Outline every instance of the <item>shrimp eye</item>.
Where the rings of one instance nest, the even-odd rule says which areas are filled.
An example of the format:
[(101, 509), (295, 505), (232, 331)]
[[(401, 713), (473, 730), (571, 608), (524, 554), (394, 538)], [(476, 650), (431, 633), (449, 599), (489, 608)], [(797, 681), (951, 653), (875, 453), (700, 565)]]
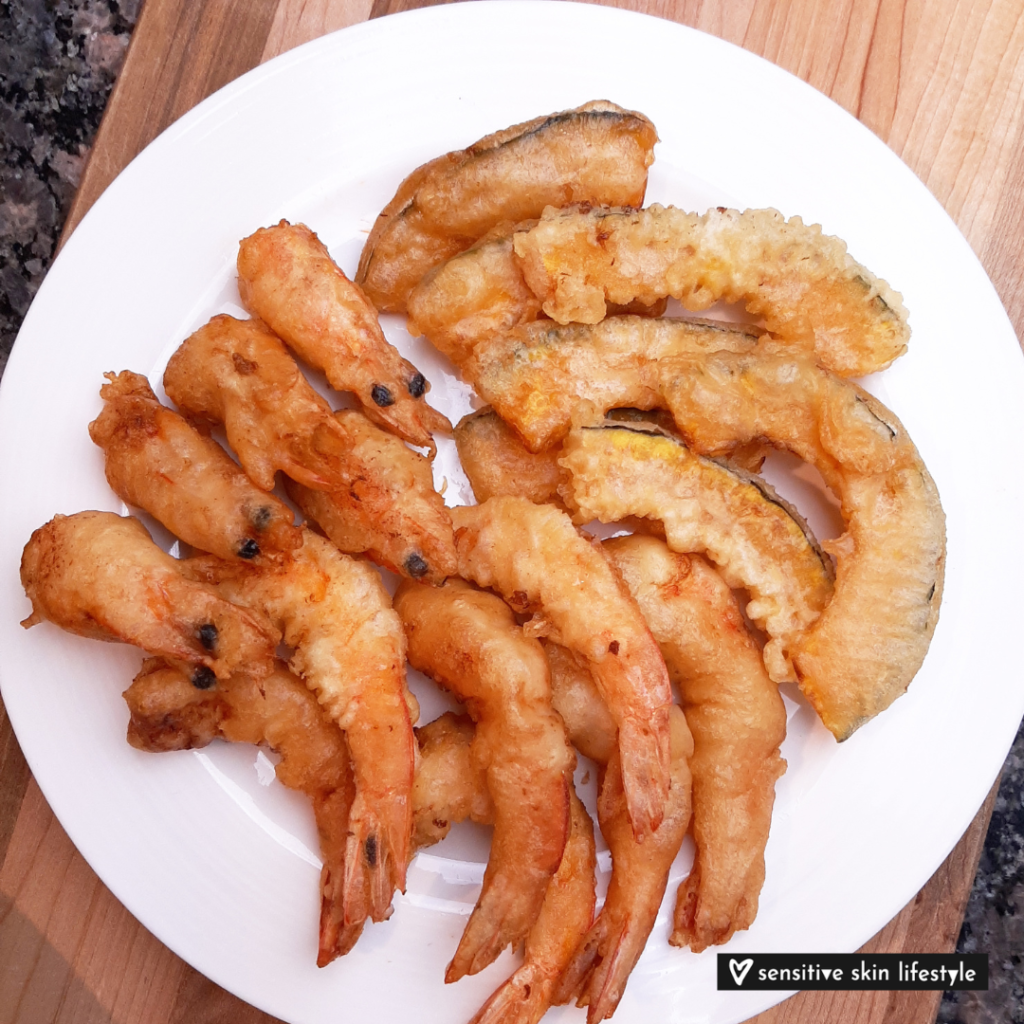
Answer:
[(218, 629), (214, 623), (204, 623), (199, 627), (197, 632), (198, 638), (204, 649), (211, 652), (215, 649), (218, 638)]
[(258, 530), (263, 530), (270, 524), (272, 517), (272, 509), (268, 506), (260, 506), (252, 511), (249, 518), (253, 526)]
[(250, 538), (244, 541), (239, 547), (238, 552), (239, 557), (246, 559), (250, 559), (254, 558), (260, 554), (260, 549), (258, 543), (254, 540)]
[(364, 843), (365, 854), (368, 865), (372, 868), (376, 866), (377, 860), (377, 840), (374, 835), (370, 835), (366, 839)]
[(422, 397), (426, 390), (426, 380), (422, 373), (417, 372), (408, 382), (407, 387), (410, 395), (414, 398), (418, 398)]
[(410, 576), (416, 578), (421, 577), (427, 573), (429, 568), (428, 564), (419, 554), (414, 552), (407, 557), (404, 563), (404, 567)]
[(193, 686), (201, 690), (206, 690), (212, 687), (216, 681), (215, 675), (211, 669), (205, 666), (198, 666), (194, 672), (191, 681)]
[(371, 390), (371, 396), (374, 402), (380, 407), (386, 407), (394, 404), (394, 398), (389, 390), (386, 386), (379, 384), (374, 384)]

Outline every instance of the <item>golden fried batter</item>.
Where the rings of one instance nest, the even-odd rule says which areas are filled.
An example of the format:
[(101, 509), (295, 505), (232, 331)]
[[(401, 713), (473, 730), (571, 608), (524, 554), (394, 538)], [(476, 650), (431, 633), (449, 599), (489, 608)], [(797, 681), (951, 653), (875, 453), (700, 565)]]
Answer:
[(602, 769), (598, 806), (600, 828), (612, 854), (613, 870), (605, 902), (588, 934), (583, 938), (559, 983), (555, 1001), (576, 997), (578, 1006), (588, 1006), (587, 1024), (594, 1024), (611, 1016), (621, 1000), (628, 978), (645, 947), (666, 890), (670, 868), (679, 851), (691, 819), (691, 783), (689, 762), (694, 746), (683, 712), (674, 705), (670, 712), (671, 744), (671, 786), (664, 820), (653, 834), (638, 844), (630, 825), (618, 750), (614, 751), (608, 765)]
[(580, 521), (620, 522), (636, 516), (660, 521), (672, 551), (705, 553), (718, 566), (731, 586), (747, 589), (752, 597), (746, 609), (749, 618), (770, 636), (763, 657), (775, 681), (796, 679), (787, 653), (797, 637), (817, 620), (833, 595), (833, 567), (799, 514), (758, 477), (698, 456), (674, 438), (634, 427), (609, 423), (602, 427), (575, 429), (567, 436), (560, 465), (570, 474), (564, 494)]
[(270, 672), (280, 635), (265, 618), (228, 602), (209, 586), (190, 580), (182, 563), (160, 550), (138, 520), (106, 512), (88, 511), (69, 516), (57, 516), (32, 534), (21, 559), (21, 579), (34, 611), (22, 624), (25, 628), (47, 620), (74, 634), (100, 640), (125, 642), (184, 666), (197, 686), (210, 685), (215, 678), (226, 678), (243, 667), (258, 677)]
[(313, 389), (280, 339), (258, 320), (239, 320), (227, 315), (218, 315), (184, 341), (169, 360), (162, 382), (169, 398), (191, 419), (224, 425), (228, 442), (251, 480), (265, 491), (273, 490), (277, 470), (308, 486), (319, 489), (337, 489), (348, 486), (350, 475), (342, 459), (345, 439), (334, 420), (329, 404)]
[(495, 227), (469, 249), (453, 256), (431, 270), (412, 290), (407, 300), (409, 330), (415, 336), (423, 335), (459, 368), (470, 356), (480, 339), (502, 334), (522, 324), (536, 320), (541, 313), (541, 304), (527, 284), (512, 249), (512, 233), (534, 223), (515, 224), (504, 222)]
[(778, 211), (713, 209), (701, 216), (656, 204), (645, 210), (578, 208), (547, 211), (535, 227), (514, 237), (514, 248), (529, 286), (542, 301), (544, 312), (559, 322), (598, 323), (606, 314), (606, 300), (618, 303), (672, 296), (693, 312), (704, 310), (717, 301), (744, 302), (749, 313), (763, 319), (768, 330), (842, 376), (860, 376), (883, 369), (906, 350), (910, 333), (900, 295), (848, 256), (845, 243), (794, 217), (787, 222)]
[(695, 450), (715, 455), (755, 438), (766, 439), (813, 464), (840, 500), (846, 532), (823, 546), (837, 561), (834, 596), (820, 617), (787, 647), (802, 690), (837, 739), (845, 739), (904, 692), (924, 659), (938, 618), (945, 564), (945, 521), (936, 486), (902, 424), (876, 398), (782, 347), (762, 343), (753, 354), (720, 353), (671, 361), (663, 376), (663, 394), (682, 434)]
[(357, 410), (340, 410), (333, 415), (339, 430), (323, 447), (332, 453), (336, 445), (338, 463), (344, 466), (347, 483), (343, 489), (327, 491), (313, 490), (287, 480), (286, 491), (307, 518), (316, 523), (340, 550), (353, 554), (363, 554), (398, 574), (438, 584), (458, 570), (451, 517), (440, 494), (434, 488), (430, 462), (398, 438), (379, 429)]
[(308, 364), (323, 371), (334, 389), (354, 392), (367, 416), (410, 443), (434, 450), (432, 431), (449, 432), (450, 422), (425, 402), (429, 382), (385, 339), (374, 309), (360, 288), (344, 275), (315, 234), (305, 226), (281, 221), (277, 226), (259, 230), (240, 243), (237, 265), (239, 290), (245, 307), (255, 316), (260, 318)]
[(89, 426), (90, 437), (104, 451), (106, 479), (115, 493), (127, 503), (149, 512), (175, 535), (197, 549), (226, 558), (237, 557), (252, 559), (263, 553), (280, 553), (293, 550), (301, 544), (301, 534), (288, 507), (276, 497), (261, 492), (218, 443), (194, 429), (185, 419), (159, 403), (144, 376), (127, 371), (105, 374), (109, 382), (100, 389), (105, 408)]
[(679, 687), (694, 747), (690, 764), (693, 788), (693, 831), (697, 850), (693, 870), (680, 887), (671, 942), (700, 951), (709, 945), (725, 943), (735, 931), (747, 929), (755, 918), (764, 877), (764, 851), (770, 829), (775, 784), (786, 768), (778, 751), (786, 732), (786, 711), (777, 688), (767, 676), (759, 651), (744, 623), (733, 594), (721, 577), (697, 555), (675, 554), (655, 538), (634, 536), (607, 540), (603, 546), (643, 611)]
[(600, 550), (578, 533), (567, 515), (548, 505), (535, 505), (524, 498), (497, 497), (477, 506), (452, 509), (461, 576), (500, 592), (518, 612), (535, 612), (557, 640), (586, 659), (618, 729), (618, 741), (630, 818), (638, 838), (648, 836), (661, 822), (668, 793), (670, 753), (668, 712), (672, 693), (664, 661), (635, 604)]
[(538, 217), (546, 206), (578, 202), (641, 206), (657, 135), (649, 119), (605, 101), (593, 101), (577, 108), (518, 124), (488, 136), (464, 150), (446, 154), (413, 171), (378, 218), (364, 248), (356, 278), (380, 310), (404, 312), (407, 295), (430, 269), (468, 247), (502, 221), (516, 222)]
[(295, 649), (288, 666), (312, 689), (331, 718), (345, 731), (354, 767), (357, 793), (350, 816), (344, 887), (345, 921), (351, 922), (368, 913), (376, 921), (388, 917), (393, 889), (404, 889), (410, 842), (414, 743), (405, 678), (405, 637), (378, 573), (370, 566), (342, 554), (327, 540), (306, 529), (302, 546), (288, 566), (259, 566), (206, 559), (191, 559), (186, 566), (196, 577), (214, 582), (231, 599), (265, 613), (282, 630), (284, 643)]
[(661, 390), (661, 362), (682, 354), (717, 350), (750, 351), (764, 332), (755, 328), (704, 320), (656, 319), (619, 315), (592, 326), (571, 325), (560, 326), (545, 320), (518, 328), (481, 346), (462, 368), (480, 395), (515, 429), (531, 452), (539, 452), (554, 446), (574, 424), (599, 422), (608, 411), (622, 406), (649, 411), (665, 405)]
[(561, 861), (569, 830), (569, 778), (575, 763), (562, 723), (552, 709), (548, 667), (539, 641), (525, 637), (508, 606), (497, 596), (474, 589), (461, 580), (452, 579), (439, 588), (404, 581), (393, 601), (407, 633), (410, 663), (464, 701), (478, 728), (473, 755), (486, 767), (487, 785), (495, 807), (495, 831), (481, 895), (446, 974), (447, 983), (487, 967), (508, 944), (515, 946), (525, 939), (539, 912), (548, 885)]
[(203, 747), (218, 736), (232, 742), (264, 743), (281, 755), (275, 774), (284, 786), (304, 792), (312, 801), (323, 858), (318, 963), (321, 968), (351, 950), (362, 931), (366, 917), (346, 923), (342, 901), (349, 814), (356, 793), (348, 750), (343, 733), (323, 712), (313, 694), (280, 663), (272, 674), (258, 681), (246, 673), (237, 674), (207, 690), (197, 690), (182, 673), (156, 658), (147, 661), (124, 696), (131, 713), (127, 741), (138, 749), (153, 752)]
[(535, 503), (550, 502), (561, 508), (565, 507), (558, 495), (559, 486), (566, 481), (566, 472), (557, 464), (562, 454), (558, 448), (535, 454), (524, 447), (512, 429), (502, 421), (493, 409), (486, 408), (462, 418), (455, 429), (454, 435), (461, 464), (470, 482), (477, 501), (481, 503), (494, 496), (518, 494)]

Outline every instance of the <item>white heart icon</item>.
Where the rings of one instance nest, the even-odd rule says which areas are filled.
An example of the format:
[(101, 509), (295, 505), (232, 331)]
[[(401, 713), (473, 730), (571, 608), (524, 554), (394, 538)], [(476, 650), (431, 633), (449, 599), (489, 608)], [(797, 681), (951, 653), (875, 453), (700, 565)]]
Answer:
[(739, 962), (734, 959), (730, 959), (729, 964), (729, 968), (736, 984), (741, 985), (754, 962), (752, 958), (748, 958)]

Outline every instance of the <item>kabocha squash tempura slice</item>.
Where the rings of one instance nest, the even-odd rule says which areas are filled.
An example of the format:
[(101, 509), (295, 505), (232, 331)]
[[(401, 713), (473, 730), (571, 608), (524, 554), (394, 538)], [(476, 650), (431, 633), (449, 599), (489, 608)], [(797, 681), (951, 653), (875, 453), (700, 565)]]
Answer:
[(446, 154), (413, 171), (380, 214), (363, 249), (356, 278), (380, 310), (403, 312), (408, 293), (431, 268), (465, 249), (502, 221), (516, 222), (539, 216), (546, 206), (578, 202), (640, 206), (643, 201), (657, 133), (648, 118), (605, 101), (593, 101), (571, 110), (537, 118), (484, 137), (466, 149)]
[(598, 323), (606, 314), (606, 304), (675, 297), (690, 311), (701, 312), (719, 300), (744, 303), (753, 318), (763, 318), (767, 330), (799, 352), (813, 354), (823, 366), (842, 376), (862, 376), (885, 368), (906, 350), (910, 332), (901, 296), (849, 256), (845, 243), (796, 217), (786, 220), (778, 211), (714, 208), (702, 215), (656, 204), (644, 210), (579, 207), (546, 211), (537, 225), (515, 235), (513, 244), (527, 282), (549, 316), (559, 322)]

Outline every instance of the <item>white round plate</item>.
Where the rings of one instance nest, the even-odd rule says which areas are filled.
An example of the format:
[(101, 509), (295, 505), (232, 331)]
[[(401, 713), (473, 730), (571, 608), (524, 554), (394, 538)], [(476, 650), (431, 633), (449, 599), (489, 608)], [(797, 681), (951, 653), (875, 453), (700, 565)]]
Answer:
[[(441, 6), (362, 24), (297, 49), (249, 73), (197, 107), (148, 147), (101, 197), (60, 254), (23, 326), (0, 391), (0, 679), (8, 711), (36, 779), (71, 838), (118, 898), (159, 938), (204, 974), (254, 1005), (295, 1024), (358, 1020), (466, 1021), (512, 966), (511, 953), (480, 975), (446, 987), (442, 979), (481, 878), (481, 837), (467, 832), (418, 858), (390, 923), (369, 927), (353, 952), (322, 971), (315, 967), (319, 861), (311, 814), (303, 799), (274, 783), (265, 754), (226, 745), (162, 756), (141, 754), (125, 744), (126, 709), (120, 696), (142, 658), (138, 651), (69, 636), (46, 623), (26, 632), (17, 624), (30, 610), (17, 578), (20, 553), (32, 530), (56, 514), (94, 508), (120, 511), (85, 427), (98, 412), (102, 372), (127, 368), (158, 377), (170, 352), (213, 313), (238, 309), (233, 272), (238, 239), (282, 217), (309, 222), (350, 274), (371, 221), (406, 173), (424, 160), (518, 121), (601, 97), (647, 113), (661, 134), (647, 199), (695, 208), (718, 204), (778, 208), (846, 239), (853, 255), (903, 293), (914, 329), (909, 354), (867, 383), (905, 422), (938, 483), (948, 517), (949, 558), (944, 606), (929, 656), (907, 695), (840, 747), (794, 699), (758, 920), (725, 951), (853, 951), (903, 907), (956, 844), (997, 774), (1024, 708), (1019, 658), (1016, 588), (1024, 569), (1018, 510), (1024, 506), (1023, 478), (1012, 470), (1024, 430), (1024, 366), (1013, 331), (985, 274), (956, 228), (922, 184), (875, 136), (830, 101), (778, 68), (728, 44), (668, 22), (602, 7), (563, 3), (495, 2)], [(699, 956), (666, 946), (674, 884), (616, 1020), (732, 1024), (773, 1004), (778, 993), (716, 992), (715, 948)], [(469, 406), (469, 396), (442, 362), (388, 317), (386, 329), (434, 383), (430, 398), (454, 419)], [(447, 447), (439, 458), (454, 500), (465, 494)], [(581, 1011), (562, 1007), (549, 1020), (581, 1020)]]

